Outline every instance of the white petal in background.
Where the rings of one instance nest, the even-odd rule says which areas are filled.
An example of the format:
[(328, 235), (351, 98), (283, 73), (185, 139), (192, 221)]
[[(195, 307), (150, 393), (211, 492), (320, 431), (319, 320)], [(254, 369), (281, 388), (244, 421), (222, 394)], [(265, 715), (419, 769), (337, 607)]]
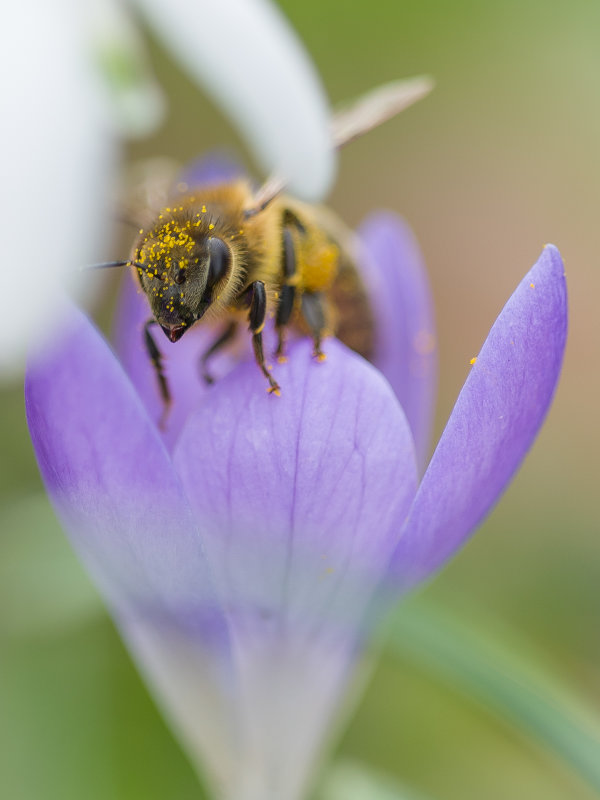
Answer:
[(190, 72), (237, 125), (266, 173), (275, 171), (287, 179), (292, 192), (308, 200), (321, 200), (326, 193), (333, 179), (335, 159), (331, 141), (329, 109), (320, 81), (309, 58), (292, 29), (275, 6), (265, 0), (135, 0), (175, 58)]
[(0, 134), (0, 216), (2, 227), (2, 308), (0, 316), (0, 372), (19, 371), (30, 342), (43, 340), (51, 324), (63, 286), (79, 282), (78, 268), (97, 256), (108, 217), (108, 196), (116, 158), (115, 143), (103, 118), (87, 40), (87, 6), (74, 0), (56, 0), (52, 2), (14, 3), (4, 8), (0, 30), (0, 87), (2, 102), (2, 124)]
[[(0, 31), (0, 93), (3, 111), (0, 145), (3, 307), (0, 317), (0, 374), (19, 374), (29, 344), (44, 340), (59, 314), (55, 311), (64, 286), (81, 295), (93, 285), (78, 273), (82, 265), (102, 260), (111, 218), (110, 201), (114, 194), (117, 154), (116, 134), (143, 135), (160, 119), (163, 101), (147, 70), (140, 39), (119, 0), (96, 0), (84, 4), (73, 0), (37, 1), (6, 6)], [(308, 199), (321, 199), (333, 178), (335, 157), (330, 140), (328, 107), (319, 79), (295, 34), (275, 7), (262, 0), (136, 0), (173, 53), (235, 122), (266, 173), (274, 170), (289, 179), (291, 190)]]
[(92, 55), (101, 75), (101, 90), (107, 103), (110, 117), (118, 132), (127, 137), (140, 137), (150, 134), (163, 120), (166, 107), (165, 97), (152, 72), (144, 40), (140, 31), (126, 4), (120, 0), (86, 0), (90, 10), (90, 32)]

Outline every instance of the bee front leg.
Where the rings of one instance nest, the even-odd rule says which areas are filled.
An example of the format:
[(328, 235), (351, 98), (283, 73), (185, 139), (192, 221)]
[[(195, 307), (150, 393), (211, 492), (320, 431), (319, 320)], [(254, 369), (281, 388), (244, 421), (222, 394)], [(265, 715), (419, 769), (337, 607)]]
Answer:
[(270, 385), (269, 392), (280, 395), (280, 387), (270, 374), (265, 362), (262, 335), (266, 317), (267, 298), (265, 286), (262, 281), (256, 281), (251, 284), (252, 295), (251, 298), (249, 316), (249, 328), (253, 335), (252, 340), (255, 358), (257, 363), (264, 375), (268, 380)]
[(200, 364), (201, 374), (204, 380), (208, 384), (212, 384), (214, 380), (207, 369), (207, 363), (209, 359), (233, 338), (237, 330), (237, 322), (233, 319), (221, 334), (202, 355), (200, 359)]
[(152, 318), (144, 324), (144, 341), (147, 352), (156, 374), (163, 403), (163, 411), (158, 424), (160, 429), (164, 430), (169, 411), (172, 403), (172, 399), (167, 379), (163, 367), (163, 357), (154, 340), (150, 332), (150, 328), (157, 323), (155, 319)]
[(281, 363), (285, 361), (284, 349), (285, 341), (284, 335), (285, 329), (289, 322), (294, 306), (296, 296), (297, 266), (294, 242), (289, 228), (283, 228), (283, 244), (282, 261), (283, 281), (276, 314), (276, 328), (278, 336), (278, 345), (275, 355)]
[(305, 292), (302, 296), (302, 314), (311, 332), (313, 338), (314, 346), (313, 356), (319, 361), (324, 361), (326, 357), (321, 348), (321, 343), (326, 330), (326, 317), (323, 296), (319, 293), (315, 293)]

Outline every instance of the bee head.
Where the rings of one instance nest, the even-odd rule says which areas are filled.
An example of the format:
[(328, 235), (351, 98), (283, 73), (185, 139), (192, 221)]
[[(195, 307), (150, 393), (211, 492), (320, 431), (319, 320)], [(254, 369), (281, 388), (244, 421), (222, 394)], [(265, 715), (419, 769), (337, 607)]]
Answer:
[(194, 231), (189, 232), (172, 221), (155, 230), (140, 243), (135, 261), (141, 286), (148, 298), (153, 315), (171, 342), (177, 342), (189, 328), (205, 314), (219, 294), (221, 287), (227, 283), (231, 268), (231, 251), (221, 238)]

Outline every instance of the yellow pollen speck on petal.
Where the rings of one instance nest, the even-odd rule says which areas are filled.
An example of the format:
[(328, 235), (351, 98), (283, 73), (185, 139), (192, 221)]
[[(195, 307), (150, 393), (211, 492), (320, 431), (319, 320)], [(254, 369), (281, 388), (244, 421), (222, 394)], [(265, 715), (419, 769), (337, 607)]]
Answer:
[(533, 288), (531, 289), (535, 288), (535, 284), (534, 283), (530, 283), (530, 288)]
[(470, 365), (474, 365), (476, 363), (477, 359), (477, 357), (474, 357), (470, 359)]

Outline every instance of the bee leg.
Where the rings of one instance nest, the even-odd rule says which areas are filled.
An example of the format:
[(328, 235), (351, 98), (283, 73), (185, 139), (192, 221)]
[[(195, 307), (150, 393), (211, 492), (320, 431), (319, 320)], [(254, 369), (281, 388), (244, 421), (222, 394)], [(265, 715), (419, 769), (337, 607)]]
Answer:
[(252, 340), (253, 348), (256, 361), (262, 372), (269, 382), (269, 393), (280, 394), (280, 387), (270, 374), (265, 362), (262, 338), (262, 331), (264, 327), (266, 317), (267, 297), (264, 283), (261, 281), (256, 281), (251, 284), (252, 293), (250, 302), (249, 319), (249, 328), (253, 335)]
[(289, 322), (294, 306), (296, 294), (297, 268), (296, 257), (293, 239), (288, 227), (283, 229), (283, 248), (282, 255), (283, 281), (276, 314), (276, 328), (278, 336), (278, 346), (275, 354), (280, 362), (285, 361), (284, 349), (285, 341), (284, 335), (285, 329)]
[(163, 357), (154, 340), (150, 332), (150, 328), (156, 324), (156, 320), (152, 318), (145, 323), (144, 328), (144, 340), (146, 349), (151, 362), (153, 366), (158, 380), (160, 392), (163, 403), (163, 411), (158, 424), (160, 429), (164, 430), (169, 411), (172, 403), (172, 399), (167, 379), (163, 367)]
[(302, 296), (302, 314), (311, 332), (313, 338), (314, 346), (313, 356), (319, 361), (324, 361), (326, 357), (321, 348), (321, 344), (324, 333), (326, 329), (326, 318), (323, 297), (320, 293), (305, 292)]
[(237, 322), (233, 319), (220, 335), (202, 355), (200, 359), (200, 367), (202, 377), (206, 383), (210, 385), (215, 381), (207, 369), (207, 363), (209, 359), (233, 338), (237, 329)]
[(285, 346), (285, 328), (289, 322), (294, 305), (296, 292), (296, 287), (292, 285), (288, 285), (284, 284), (281, 290), (276, 316), (276, 328), (278, 336), (278, 343), (275, 355), (282, 364), (285, 360), (284, 348)]

